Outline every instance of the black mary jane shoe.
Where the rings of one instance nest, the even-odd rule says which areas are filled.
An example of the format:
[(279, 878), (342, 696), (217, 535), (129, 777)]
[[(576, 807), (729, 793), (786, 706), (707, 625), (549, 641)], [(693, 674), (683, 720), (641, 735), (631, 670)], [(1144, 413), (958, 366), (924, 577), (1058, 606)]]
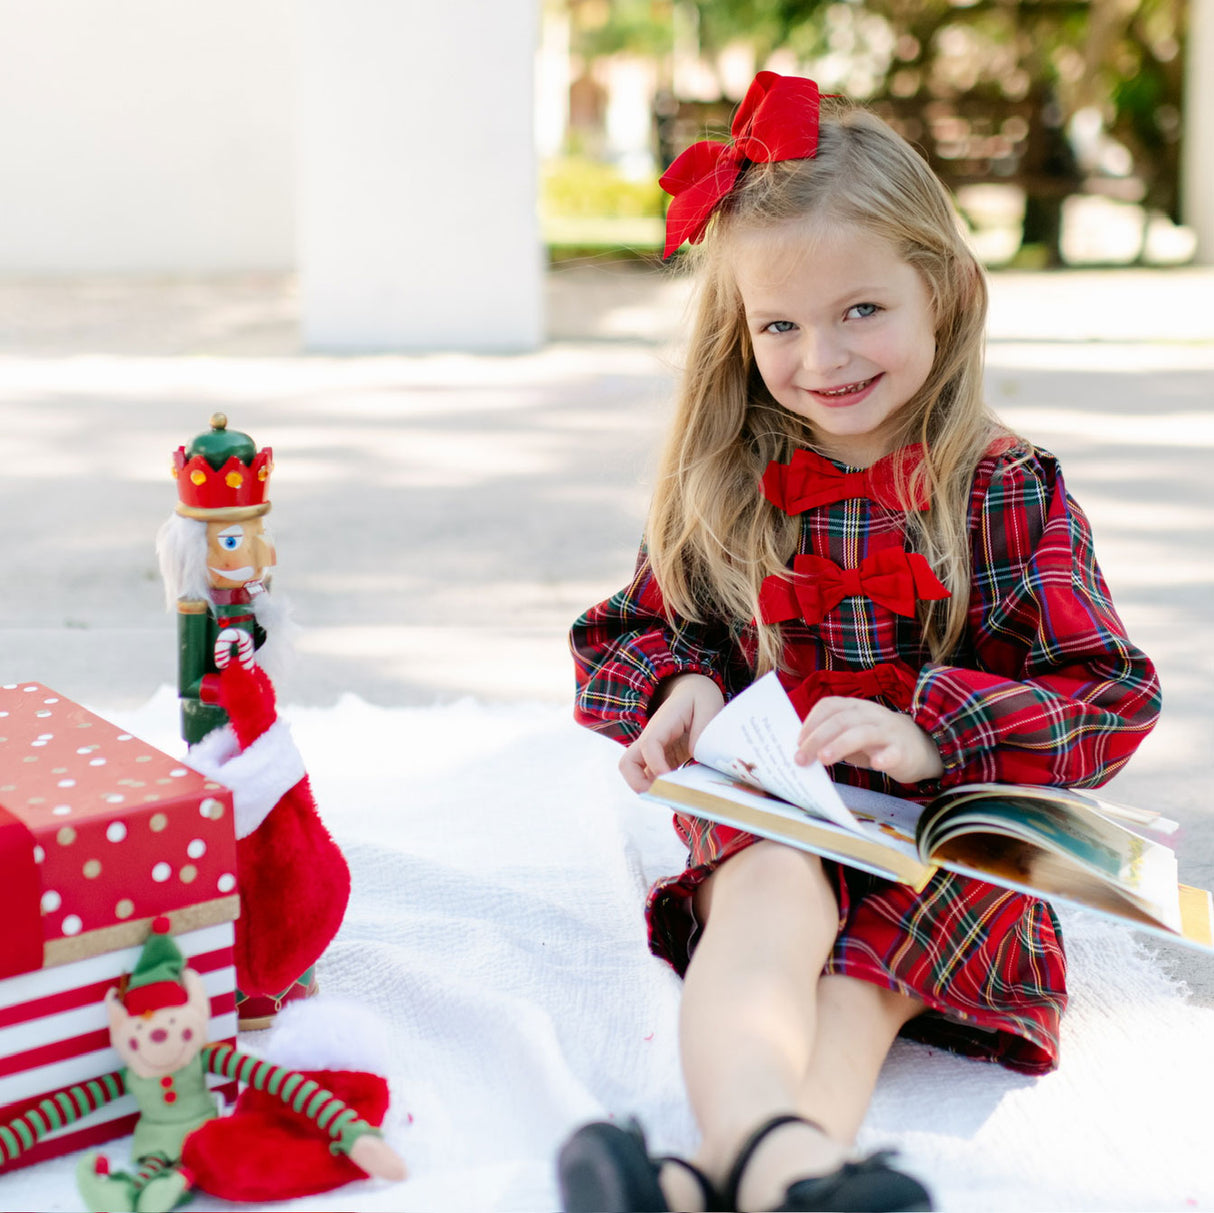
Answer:
[(564, 1213), (668, 1213), (669, 1207), (658, 1178), (662, 1166), (667, 1163), (678, 1165), (691, 1175), (699, 1187), (703, 1198), (703, 1209), (712, 1213), (721, 1208), (712, 1184), (699, 1168), (677, 1156), (650, 1157), (640, 1125), (631, 1119), (622, 1126), (606, 1122), (595, 1122), (578, 1129), (562, 1146), (557, 1159), (558, 1184)]
[[(789, 1185), (775, 1213), (902, 1213), (920, 1213), (933, 1209), (929, 1193), (918, 1181), (889, 1165), (890, 1151), (881, 1151), (857, 1162), (848, 1162), (829, 1174), (805, 1178)], [(760, 1143), (774, 1130), (788, 1123), (805, 1123), (822, 1132), (821, 1126), (799, 1115), (785, 1114), (773, 1118), (757, 1128), (740, 1150), (724, 1187), (724, 1208), (736, 1210), (738, 1189), (747, 1165)]]

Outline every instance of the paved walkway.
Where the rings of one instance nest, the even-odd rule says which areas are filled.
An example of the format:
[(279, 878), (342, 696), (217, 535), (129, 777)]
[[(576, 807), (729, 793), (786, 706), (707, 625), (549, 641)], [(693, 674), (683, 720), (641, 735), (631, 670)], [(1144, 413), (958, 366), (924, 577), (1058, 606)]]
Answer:
[[(175, 503), (168, 457), (218, 410), (276, 452), (273, 523), (281, 561), (275, 585), (306, 628), (287, 700), (323, 706), (348, 690), (376, 704), (426, 704), (470, 694), (485, 700), (568, 700), (572, 683), (563, 634), (576, 612), (624, 583), (641, 529), (655, 449), (664, 423), (686, 294), (682, 281), (633, 266), (601, 263), (561, 268), (549, 276), (551, 344), (534, 354), (498, 358), (451, 354), (341, 358), (300, 356), (291, 281), (267, 277), (137, 283), (108, 280), (0, 284), (0, 505), (7, 523), (0, 659), (5, 680), (38, 679), (96, 707), (139, 704), (175, 676), (173, 622), (164, 609), (152, 545), (157, 527)], [(1130, 631), (1160, 664), (1168, 699), (1165, 720), (1115, 787), (1125, 799), (1157, 804), (1185, 824), (1183, 876), (1214, 885), (1214, 737), (1208, 705), (1214, 680), (1214, 475), (1214, 271), (1180, 270), (994, 276), (988, 393), (1006, 420), (1061, 456), (1071, 488), (1092, 517), (1103, 566)], [(1208, 989), (1210, 964), (1192, 979)]]

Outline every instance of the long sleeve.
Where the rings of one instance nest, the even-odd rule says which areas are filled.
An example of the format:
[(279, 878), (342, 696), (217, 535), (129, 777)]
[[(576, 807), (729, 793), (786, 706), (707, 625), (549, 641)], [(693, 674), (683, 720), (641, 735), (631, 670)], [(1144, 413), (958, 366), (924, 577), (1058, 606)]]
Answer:
[(1151, 661), (1129, 642), (1095, 558), (1088, 520), (1069, 495), (1052, 457), (1041, 453), (1014, 461), (994, 456), (979, 468), (970, 511), (974, 571), (969, 620), (968, 650), (958, 654), (959, 665), (930, 664), (921, 669), (911, 710), (916, 721), (933, 735), (945, 764), (944, 786), (977, 780), (1096, 787), (1109, 779), (1127, 760), (1156, 722), (1160, 703), (1159, 683)]
[(574, 717), (580, 724), (624, 742), (629, 742), (644, 728), (652, 695), (661, 681), (677, 674), (698, 673), (713, 679), (728, 699), (751, 679), (742, 648), (724, 624), (683, 624), (675, 628), (667, 621), (660, 592), (643, 548), (631, 583), (626, 588), (584, 613), (572, 626), (570, 637), (577, 682)]

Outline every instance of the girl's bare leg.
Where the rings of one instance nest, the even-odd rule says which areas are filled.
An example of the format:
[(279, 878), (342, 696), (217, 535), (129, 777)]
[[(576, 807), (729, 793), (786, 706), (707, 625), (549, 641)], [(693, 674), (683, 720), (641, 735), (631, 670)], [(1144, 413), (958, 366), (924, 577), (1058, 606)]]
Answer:
[[(838, 931), (838, 909), (834, 894), (817, 857), (770, 842), (758, 842), (722, 864), (697, 893), (696, 912), (705, 930), (687, 971), (680, 1011), (680, 1048), (689, 1098), (703, 1137), (696, 1161), (718, 1185), (724, 1178), (739, 1147), (758, 1124), (773, 1113), (797, 1109), (801, 1084), (810, 1065), (818, 978)], [(694, 1208), (685, 1176), (676, 1167), (665, 1167), (660, 1178), (672, 1208)], [(843, 1155), (838, 1147), (826, 1142), (821, 1148), (823, 1170), (829, 1171)]]
[[(739, 1193), (742, 1208), (772, 1208), (793, 1180), (831, 1172), (842, 1162), (866, 1109), (882, 1061), (901, 1024), (922, 1008), (913, 1000), (852, 979), (819, 977), (837, 933), (838, 912), (834, 894), (817, 857), (773, 843), (759, 842), (724, 863), (697, 893), (696, 911), (705, 931), (686, 975), (680, 1022), (681, 1053), (689, 1097), (703, 1136), (697, 1162), (718, 1185), (724, 1180), (742, 1144), (754, 1129), (776, 1113), (795, 1112), (820, 1122), (828, 1133), (793, 1124), (775, 1131), (756, 1151)], [(671, 1209), (700, 1208), (699, 1194), (681, 1168), (667, 1166), (660, 1179)]]
[[(780, 1203), (789, 1184), (815, 1174), (825, 1174), (839, 1164), (849, 1151), (869, 1105), (882, 1064), (902, 1025), (925, 1009), (921, 1000), (854, 978), (835, 975), (821, 977), (818, 981), (815, 1034), (810, 1063), (801, 1083), (794, 1110), (823, 1127), (826, 1133), (795, 1123), (778, 1128), (757, 1147), (739, 1185), (739, 1208), (745, 1210), (771, 1209)], [(829, 1167), (815, 1164), (826, 1148), (837, 1151)]]

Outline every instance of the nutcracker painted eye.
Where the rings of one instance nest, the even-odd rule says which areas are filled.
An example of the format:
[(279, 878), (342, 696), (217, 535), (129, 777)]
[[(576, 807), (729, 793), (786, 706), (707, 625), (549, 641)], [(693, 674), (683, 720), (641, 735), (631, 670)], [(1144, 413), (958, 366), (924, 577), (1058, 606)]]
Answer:
[(224, 532), (219, 535), (217, 541), (220, 548), (226, 551), (235, 551), (239, 549), (243, 542), (243, 531), (236, 532)]

